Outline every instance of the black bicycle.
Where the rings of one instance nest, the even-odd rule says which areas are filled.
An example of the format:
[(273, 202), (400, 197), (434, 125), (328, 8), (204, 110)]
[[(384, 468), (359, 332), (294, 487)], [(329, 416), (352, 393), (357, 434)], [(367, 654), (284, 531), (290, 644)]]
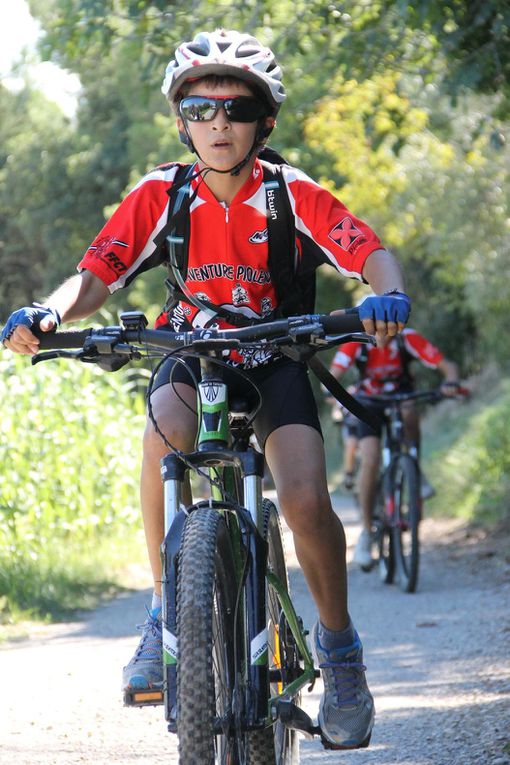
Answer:
[(410, 593), (415, 592), (418, 581), (420, 556), (419, 527), (422, 513), (421, 472), (417, 455), (408, 449), (404, 438), (403, 405), (411, 400), (436, 403), (444, 397), (439, 389), (401, 393), (364, 395), (355, 394), (361, 402), (378, 402), (384, 405), (381, 472), (379, 476), (373, 522), (373, 535), (377, 545), (379, 570), (382, 581), (387, 584), (393, 583), (396, 579), (403, 591)]
[[(222, 353), (229, 351), (282, 353), (306, 361), (316, 353), (352, 339), (372, 342), (365, 334), (347, 334), (363, 329), (356, 315), (306, 315), (238, 329), (202, 329), (179, 333), (148, 329), (144, 314), (133, 312), (121, 315), (121, 326), (41, 335), (41, 348), (56, 349), (36, 355), (32, 362), (61, 357), (99, 364), (103, 369), (116, 370), (132, 359), (151, 358), (163, 361), (170, 354), (180, 357), (199, 356), (201, 377), (197, 378), (199, 434), (195, 451), (183, 454), (166, 442), (169, 449), (161, 464), (165, 503), (165, 540), (162, 547), (163, 573), (163, 640), (164, 690), (129, 691), (124, 702), (133, 705), (164, 703), (169, 730), (178, 734), (180, 762), (184, 765), (274, 765), (296, 765), (299, 761), (298, 730), (313, 735), (321, 732), (299, 705), (300, 691), (317, 677), (303, 627), (290, 598), (280, 524), (275, 504), (262, 497), (263, 455), (250, 445), (251, 425), (256, 412), (245, 399), (229, 399), (223, 373)], [(181, 508), (183, 482), (191, 469), (207, 479), (211, 495), (187, 508)]]

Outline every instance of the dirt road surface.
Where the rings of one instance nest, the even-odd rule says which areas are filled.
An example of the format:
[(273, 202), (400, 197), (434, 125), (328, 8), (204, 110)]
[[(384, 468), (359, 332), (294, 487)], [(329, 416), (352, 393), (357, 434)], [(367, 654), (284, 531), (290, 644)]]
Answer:
[[(510, 546), (507, 539), (468, 534), (460, 522), (425, 520), (422, 527), (423, 553), (419, 591), (413, 595), (405, 594), (396, 587), (382, 585), (375, 570), (367, 575), (350, 565), (350, 611), (364, 643), (369, 684), (376, 700), (377, 718), (370, 749), (352, 752), (325, 752), (318, 740), (301, 739), (301, 765), (344, 763), (355, 765), (510, 765)], [(149, 588), (116, 599), (75, 622), (36, 628), (26, 640), (3, 644), (0, 651), (0, 763), (7, 765), (111, 765), (171, 765), (178, 762), (175, 737), (166, 732), (162, 708), (124, 709), (120, 693), (121, 667), (128, 661), (138, 640), (133, 625), (143, 620), (144, 605), (150, 598)], [(314, 607), (298, 567), (289, 537), (287, 543), (293, 594), (308, 629), (315, 620)], [(359, 529), (356, 512), (347, 497), (336, 497), (336, 508), (346, 527), (350, 558)], [(304, 708), (315, 717), (321, 688), (319, 680), (312, 692), (304, 695)]]

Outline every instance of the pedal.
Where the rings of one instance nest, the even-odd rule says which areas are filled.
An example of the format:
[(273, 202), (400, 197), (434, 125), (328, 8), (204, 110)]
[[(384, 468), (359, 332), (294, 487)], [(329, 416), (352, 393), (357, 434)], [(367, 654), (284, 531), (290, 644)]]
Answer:
[(162, 689), (147, 688), (149, 689), (129, 689), (124, 692), (124, 706), (131, 706), (139, 707), (143, 706), (153, 706), (162, 705), (164, 702), (164, 695)]
[(272, 705), (272, 715), (274, 720), (278, 719), (287, 727), (301, 732), (311, 737), (315, 735), (320, 735), (321, 732), (319, 727), (315, 725), (309, 715), (292, 701), (279, 699)]

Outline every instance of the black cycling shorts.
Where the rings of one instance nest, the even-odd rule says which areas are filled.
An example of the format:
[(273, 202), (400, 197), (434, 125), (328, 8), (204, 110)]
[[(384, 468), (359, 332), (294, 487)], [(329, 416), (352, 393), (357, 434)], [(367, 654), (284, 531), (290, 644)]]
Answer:
[[(360, 403), (381, 420), (381, 425), (374, 428), (360, 420), (358, 420), (357, 429), (357, 437), (360, 439), (370, 436), (381, 438), (382, 434), (382, 422), (385, 418), (385, 410), (387, 406), (386, 402), (376, 401), (370, 401), (366, 398), (361, 398)], [(398, 393), (410, 392), (413, 390), (412, 386), (407, 385), (403, 385), (398, 389)]]
[[(369, 425), (361, 420), (357, 420), (356, 434), (358, 439), (362, 439), (369, 436), (381, 438), (382, 432), (382, 423), (375, 428), (373, 428)], [(384, 413), (386, 406), (383, 402), (368, 402), (365, 398), (359, 401), (366, 409), (378, 417), (382, 420), (384, 419)]]
[[(322, 438), (322, 433), (315, 399), (310, 382), (306, 365), (287, 358), (283, 358), (251, 369), (242, 369), (243, 374), (256, 385), (262, 395), (262, 405), (253, 423), (254, 431), (259, 444), (263, 448), (270, 433), (283, 425), (298, 424), (307, 425), (317, 430)], [(168, 358), (159, 369), (153, 388), (154, 390), (170, 382), (179, 382), (195, 387), (194, 379), (186, 367), (199, 379), (199, 360), (195, 358), (186, 358), (186, 365), (173, 358)], [(226, 369), (224, 368), (224, 379), (229, 388), (229, 398), (242, 397), (248, 400), (251, 409), (257, 404), (258, 398), (252, 386), (236, 372), (234, 367)]]

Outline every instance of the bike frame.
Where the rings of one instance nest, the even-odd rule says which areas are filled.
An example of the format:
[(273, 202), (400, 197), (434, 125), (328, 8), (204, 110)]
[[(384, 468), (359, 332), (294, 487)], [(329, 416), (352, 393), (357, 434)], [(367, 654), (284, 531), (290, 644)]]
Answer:
[[(393, 498), (394, 490), (394, 473), (399, 457), (408, 451), (403, 446), (402, 438), (403, 428), (403, 421), (400, 401), (388, 405), (389, 413), (385, 410), (384, 417), (382, 445), (382, 460), (381, 483), (384, 499), (384, 510), (387, 520), (391, 526), (393, 522), (393, 514), (394, 508), (388, 505), (388, 500)], [(411, 458), (416, 461), (414, 457)]]
[[(221, 375), (221, 368), (209, 358), (201, 358), (201, 378), (198, 384), (197, 398), (199, 418), (199, 432), (196, 451), (186, 455), (187, 466), (208, 469), (213, 480), (210, 498), (183, 510), (181, 501), (186, 465), (177, 455), (170, 453), (163, 458), (161, 471), (164, 483), (165, 539), (162, 547), (163, 569), (163, 642), (165, 715), (171, 731), (175, 730), (176, 678), (179, 660), (177, 647), (176, 610), (177, 557), (186, 517), (189, 512), (200, 512), (201, 507), (213, 507), (226, 516), (237, 572), (238, 588), (244, 588), (244, 597), (239, 601), (243, 612), (237, 626), (246, 632), (242, 640), (245, 681), (244, 708), (246, 729), (265, 727), (272, 724), (277, 717), (279, 702), (289, 700), (308, 684), (313, 684), (315, 676), (313, 661), (301, 625), (286, 587), (273, 572), (267, 569), (267, 544), (264, 538), (263, 521), (262, 483), (264, 467), (263, 455), (249, 445), (232, 443), (232, 433), (229, 422), (228, 388)], [(304, 664), (302, 674), (284, 686), (279, 684), (279, 694), (269, 699), (268, 640), (266, 620), (266, 578), (275, 589), (283, 612), (299, 650)], [(242, 497), (229, 498), (238, 484), (242, 481)]]

